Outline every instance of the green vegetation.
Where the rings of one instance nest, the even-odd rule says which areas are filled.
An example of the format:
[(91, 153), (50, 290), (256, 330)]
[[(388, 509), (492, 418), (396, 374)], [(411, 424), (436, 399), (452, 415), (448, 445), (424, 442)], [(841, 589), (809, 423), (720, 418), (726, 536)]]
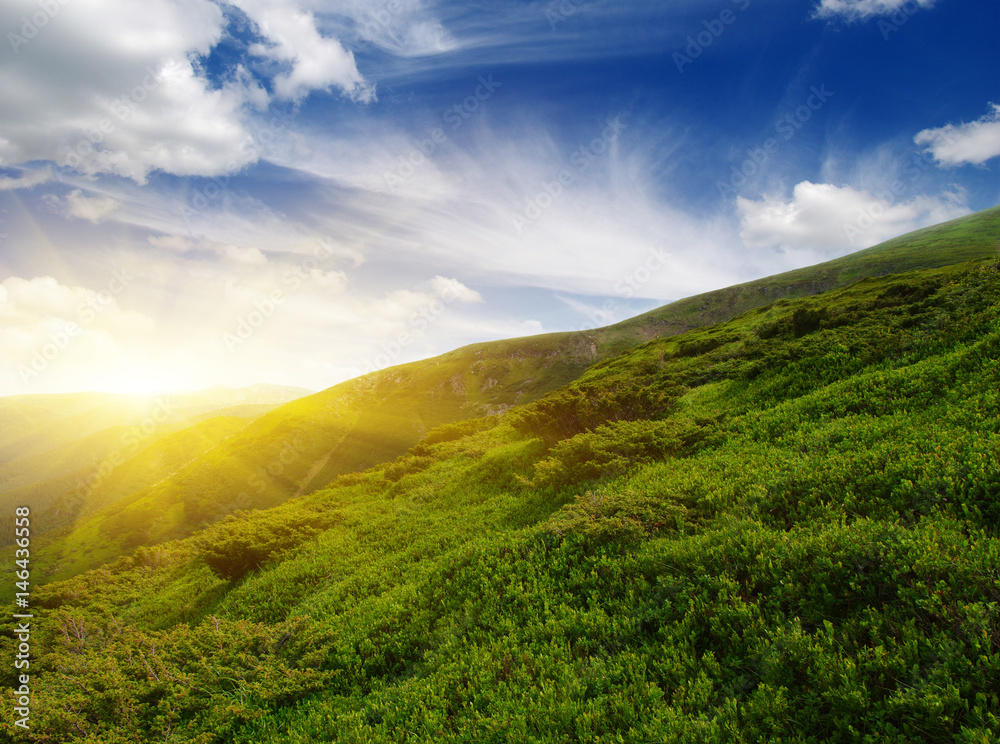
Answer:
[[(63, 578), (105, 564), (141, 545), (150, 546), (190, 535), (239, 510), (268, 508), (335, 483), (339, 477), (389, 462), (413, 448), (427, 433), (445, 424), (504, 413), (561, 389), (560, 398), (548, 399), (548, 409), (534, 409), (545, 444), (616, 418), (654, 415), (677, 391), (659, 384), (643, 392), (628, 378), (594, 396), (575, 385), (592, 365), (655, 339), (688, 332), (688, 336), (662, 349), (696, 363), (706, 353), (735, 343), (735, 330), (717, 324), (783, 300), (815, 295), (864, 278), (996, 256), (1000, 221), (999, 206), (829, 262), (682, 300), (612, 326), (588, 331), (552, 334), (471, 345), (435, 358), (385, 369), (291, 402), (260, 417), (232, 436), (225, 436), (167, 476), (104, 501), (107, 510), (82, 510), (79, 521), (38, 539), (40, 576)], [(818, 331), (827, 318), (810, 306), (802, 306), (796, 316), (759, 329), (761, 342), (792, 327), (798, 337)], [(634, 460), (608, 452), (611, 470)], [(589, 403), (575, 411), (567, 397), (583, 395)], [(635, 462), (669, 450), (653, 448)], [(187, 413), (192, 417), (197, 401), (191, 401)], [(689, 331), (708, 327), (715, 330), (693, 334)], [(255, 402), (232, 399), (232, 405)]]
[[(454, 400), (443, 396), (435, 428), (432, 401), (408, 399), (417, 367), (389, 370), (342, 390), (392, 384), (400, 398), (384, 397), (425, 421), (425, 434), (401, 458), (352, 474), (266, 510), (244, 510), (187, 538), (139, 549), (105, 566), (34, 590), (32, 741), (70, 743), (181, 742), (255, 744), (266, 742), (992, 742), (1000, 738), (1000, 371), (1000, 262), (984, 260), (862, 281), (815, 297), (779, 300), (719, 324), (653, 340), (597, 362), (562, 386), (512, 409), (456, 424)], [(297, 430), (276, 411), (260, 419), (277, 447)], [(0, 693), (5, 727), (14, 719), (11, 689)], [(286, 406), (292, 418), (316, 407), (315, 396)], [(455, 380), (451, 362), (436, 360), (441, 381)], [(319, 399), (349, 408), (347, 392)]]

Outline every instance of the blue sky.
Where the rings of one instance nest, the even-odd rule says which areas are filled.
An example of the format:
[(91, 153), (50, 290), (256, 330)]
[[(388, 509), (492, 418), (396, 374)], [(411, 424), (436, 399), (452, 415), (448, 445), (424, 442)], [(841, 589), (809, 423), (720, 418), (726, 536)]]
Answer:
[(840, 256), (905, 232), (994, 205), (1000, 198), (1000, 4), (951, 0), (808, 0), (437, 2), (430, 0), (147, 0), (7, 0), (0, 13), (0, 395), (97, 389), (127, 392), (272, 382), (321, 389), (366, 371), (433, 355), (476, 341), (601, 326), (685, 296)]

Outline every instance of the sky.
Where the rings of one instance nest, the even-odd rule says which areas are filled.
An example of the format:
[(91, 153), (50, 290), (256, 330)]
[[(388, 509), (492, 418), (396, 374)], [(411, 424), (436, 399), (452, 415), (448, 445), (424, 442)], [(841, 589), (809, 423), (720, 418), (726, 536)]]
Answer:
[(443, 353), (473, 342), (603, 326), (684, 297), (834, 258), (919, 228), (1000, 203), (1000, 4), (990, 0), (556, 0), (513, 2), (490, 0), (4, 0), (0, 11), (0, 395), (85, 391), (152, 392), (265, 382), (320, 390), (366, 372)]

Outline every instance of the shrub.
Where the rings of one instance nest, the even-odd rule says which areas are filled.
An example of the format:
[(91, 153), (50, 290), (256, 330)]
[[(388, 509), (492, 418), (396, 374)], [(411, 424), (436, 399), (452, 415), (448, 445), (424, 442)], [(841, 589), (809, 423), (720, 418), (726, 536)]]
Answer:
[(209, 530), (202, 547), (201, 556), (218, 577), (227, 580), (238, 580), (262, 566), (270, 560), (283, 557), (319, 532), (331, 525), (333, 520), (316, 514), (287, 516), (270, 512), (237, 512)]
[(561, 486), (586, 482), (619, 475), (635, 465), (689, 452), (706, 434), (705, 429), (688, 419), (663, 421), (618, 421), (597, 427), (594, 431), (582, 433), (559, 443), (551, 451), (551, 455), (537, 464), (535, 470), (535, 485)]
[(549, 446), (609, 422), (656, 418), (671, 410), (680, 396), (680, 391), (669, 387), (653, 387), (626, 383), (604, 387), (583, 388), (572, 386), (558, 391), (513, 412), (510, 418), (512, 424), (519, 432), (539, 437)]

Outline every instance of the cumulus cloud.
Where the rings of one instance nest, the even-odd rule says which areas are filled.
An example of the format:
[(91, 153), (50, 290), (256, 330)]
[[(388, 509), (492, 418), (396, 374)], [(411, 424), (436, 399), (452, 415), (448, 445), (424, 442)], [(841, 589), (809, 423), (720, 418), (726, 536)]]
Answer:
[[(112, 173), (143, 182), (151, 170), (159, 169), (180, 175), (208, 175), (224, 170), (229, 163), (242, 164), (241, 146), (247, 138), (240, 120), (246, 93), (231, 87), (213, 89), (193, 68), (188, 55), (207, 54), (223, 35), (223, 16), (218, 6), (208, 0), (151, 0), (140, 5), (123, 0), (78, 0), (61, 6), (51, 21), (17, 49), (17, 64), (0, 67), (0, 93), (4, 101), (4, 120), (0, 134), (0, 157), (5, 163), (47, 159), (87, 174)], [(40, 7), (31, 0), (11, 0), (0, 7), (0, 27), (17, 28)]]
[(737, 197), (737, 208), (741, 221), (741, 236), (747, 246), (757, 248), (774, 248), (812, 253), (820, 257), (874, 245), (907, 232), (961, 216), (970, 212), (963, 193), (947, 192), (937, 196), (916, 196), (908, 201), (891, 204), (866, 191), (860, 191), (847, 186), (839, 187), (829, 184), (804, 181), (795, 186), (791, 200), (775, 197), (753, 200)]
[(438, 275), (431, 280), (431, 286), (440, 298), (447, 300), (455, 300), (464, 303), (480, 303), (484, 301), (480, 293), (467, 287), (463, 283), (456, 279), (452, 278), (448, 278)]
[(367, 83), (357, 68), (353, 54), (345, 49), (336, 38), (322, 36), (317, 28), (315, 16), (290, 2), (277, 3), (260, 0), (236, 0), (235, 4), (255, 22), (267, 42), (253, 45), (251, 53), (291, 67), (289, 71), (278, 73), (274, 80), (275, 91), (278, 97), (291, 100), (299, 100), (313, 90), (328, 90), (335, 85), (353, 99), (366, 102), (375, 99), (374, 87)]
[(927, 9), (932, 7), (936, 0), (821, 0), (815, 11), (817, 18), (840, 19), (850, 22), (857, 21), (864, 21), (877, 16), (886, 16), (901, 11), (911, 14), (917, 7)]
[(51, 180), (53, 175), (51, 169), (46, 167), (34, 170), (24, 170), (16, 176), (0, 176), (0, 191), (30, 188), (47, 182)]
[(31, 278), (9, 277), (0, 284), (0, 324), (6, 327), (16, 326), (28, 334), (43, 332), (54, 325), (74, 324), (83, 327), (93, 325), (116, 331), (149, 331), (153, 321), (142, 313), (122, 310), (115, 296), (126, 288), (128, 276), (112, 275), (108, 277), (108, 286), (99, 290), (62, 284), (50, 276)]
[(994, 157), (1000, 156), (1000, 104), (991, 103), (989, 112), (979, 119), (972, 122), (955, 125), (949, 124), (943, 127), (926, 129), (918, 133), (913, 139), (916, 144), (925, 146), (938, 162), (946, 166), (960, 165), (965, 163), (980, 164)]
[(86, 220), (96, 224), (103, 221), (121, 205), (117, 199), (106, 195), (90, 196), (86, 195), (79, 189), (75, 189), (62, 198), (52, 195), (47, 195), (44, 199), (54, 211), (67, 217)]
[[(240, 63), (213, 80), (192, 60), (208, 54), (227, 33), (227, 21), (218, 4), (207, 0), (149, 0), (140, 4), (125, 0), (81, 0), (53, 5), (58, 11), (41, 29), (24, 23), (40, 13), (36, 0), (9, 0), (0, 5), (0, 28), (11, 29), (17, 63), (0, 67), (0, 95), (5, 107), (0, 132), (0, 165), (46, 159), (88, 175), (114, 174), (144, 183), (153, 170), (184, 176), (209, 176), (236, 171), (260, 157), (248, 125), (251, 113), (269, 105), (272, 96)], [(297, 101), (312, 91), (338, 88), (359, 102), (373, 99), (374, 90), (359, 73), (352, 54), (333, 37), (320, 35), (315, 16), (292, 1), (266, 3), (261, 0), (241, 0), (237, 3), (259, 27), (261, 40), (251, 51), (275, 64), (272, 84), (276, 97)]]

